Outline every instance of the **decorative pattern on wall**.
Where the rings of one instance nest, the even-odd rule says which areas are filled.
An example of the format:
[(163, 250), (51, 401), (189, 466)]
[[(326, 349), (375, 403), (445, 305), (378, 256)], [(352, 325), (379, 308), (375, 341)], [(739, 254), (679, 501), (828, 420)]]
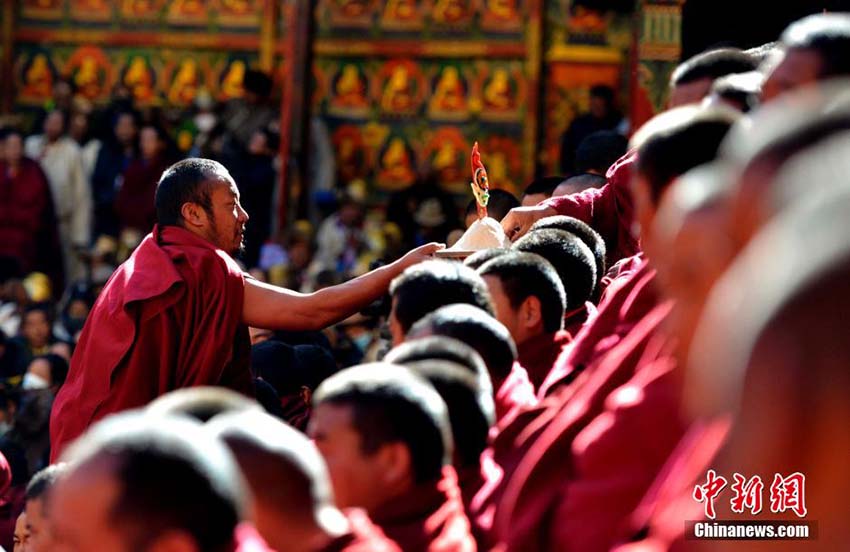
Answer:
[(390, 0), (383, 2), (365, 0), (319, 0), (315, 13), (317, 25), (312, 96), (313, 111), (327, 123), (336, 149), (339, 181), (342, 185), (354, 178), (364, 178), (380, 191), (395, 191), (411, 185), (418, 177), (430, 173), (449, 191), (466, 194), (469, 179), (468, 156), (472, 142), (478, 139), (494, 186), (518, 192), (531, 177), (533, 165), (522, 162), (533, 154), (534, 145), (524, 141), (528, 121), (536, 115), (528, 78), (534, 74), (528, 62), (530, 24), (541, 21), (540, 2), (499, 0)]

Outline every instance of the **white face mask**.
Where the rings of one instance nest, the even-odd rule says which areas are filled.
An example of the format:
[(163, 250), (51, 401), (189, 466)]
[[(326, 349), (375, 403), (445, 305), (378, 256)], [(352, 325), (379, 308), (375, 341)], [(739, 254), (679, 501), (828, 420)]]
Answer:
[(23, 378), (22, 385), (22, 389), (27, 390), (47, 389), (49, 386), (48, 382), (45, 379), (38, 375), (33, 373), (27, 372)]

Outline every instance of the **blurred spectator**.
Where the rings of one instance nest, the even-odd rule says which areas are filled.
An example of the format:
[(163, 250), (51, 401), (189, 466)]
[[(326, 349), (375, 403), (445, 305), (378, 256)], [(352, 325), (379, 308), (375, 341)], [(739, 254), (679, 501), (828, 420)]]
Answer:
[(575, 173), (587, 173), (605, 176), (610, 166), (627, 153), (628, 141), (624, 136), (615, 131), (609, 130), (599, 130), (588, 135), (579, 143), (575, 155)]
[(563, 174), (574, 174), (576, 170), (576, 151), (583, 140), (594, 132), (602, 130), (617, 130), (624, 120), (621, 114), (615, 107), (614, 90), (608, 86), (602, 85), (596, 85), (590, 89), (590, 108), (589, 112), (577, 116), (570, 124), (561, 139), (561, 155), (560, 168)]
[(89, 246), (92, 204), (90, 187), (85, 179), (80, 149), (72, 139), (65, 135), (66, 125), (65, 115), (60, 111), (55, 110), (48, 113), (44, 123), (44, 134), (32, 136), (26, 140), (25, 149), (27, 156), (38, 161), (47, 177), (51, 188), (58, 222), (60, 242), (62, 246), (65, 274), (69, 281), (85, 277), (82, 264), (77, 253), (80, 249)]
[(26, 391), (33, 390), (48, 389), (55, 396), (61, 386), (65, 381), (67, 377), (69, 367), (67, 361), (62, 357), (52, 353), (36, 357), (31, 361), (23, 378), (21, 388)]
[(151, 230), (156, 221), (156, 212), (154, 199), (157, 184), (164, 170), (170, 165), (168, 137), (162, 128), (154, 125), (146, 125), (140, 130), (139, 141), (139, 156), (130, 162), (124, 174), (124, 181), (116, 196), (115, 207), (121, 229), (133, 229), (144, 235)]
[[(492, 218), (499, 221), (512, 209), (520, 206), (519, 200), (510, 193), (504, 190), (496, 189), (491, 189), (489, 193), (490, 195), (487, 207), (488, 217)], [(472, 199), (467, 205), (465, 213), (465, 227), (467, 228), (478, 219), (477, 213), (476, 200)]]
[(536, 179), (529, 184), (525, 189), (521, 198), (521, 206), (531, 206), (536, 205), (552, 196), (554, 191), (560, 183), (564, 181), (566, 177), (560, 176), (549, 176)]
[(254, 132), (248, 145), (248, 153), (238, 170), (236, 182), (240, 192), (240, 203), (250, 217), (246, 227), (244, 243), (245, 247), (243, 258), (247, 266), (254, 267), (258, 264), (261, 247), (272, 234), (272, 214), (274, 206), (273, 198), (277, 175), (274, 165), (274, 159), (279, 146), (279, 138), (277, 134), (265, 129), (261, 129)]
[(11, 428), (6, 437), (23, 451), (29, 473), (35, 473), (47, 466), (49, 462), (50, 441), (49, 436), (49, 419), (54, 397), (53, 393), (48, 389), (31, 389), (23, 392), (17, 412)]
[(105, 235), (118, 236), (119, 225), (114, 206), (117, 193), (123, 183), (124, 173), (131, 161), (136, 156), (138, 131), (137, 117), (132, 111), (119, 111), (114, 114), (113, 119), (109, 121), (110, 135), (105, 141), (98, 154), (91, 180), (94, 209), (94, 236)]
[(338, 211), (324, 220), (320, 226), (317, 235), (317, 248), (315, 260), (320, 269), (333, 271), (342, 275), (348, 274), (356, 265), (357, 259), (366, 247), (365, 238), (362, 227), (364, 212), (363, 204), (352, 194), (347, 191), (341, 198)]
[(429, 174), (419, 179), (411, 186), (404, 190), (394, 193), (390, 198), (387, 206), (386, 219), (401, 228), (403, 243), (409, 247), (416, 242), (416, 237), (420, 227), (414, 217), (421, 206), (430, 201), (439, 203), (441, 213), (446, 217), (440, 230), (445, 229), (446, 233), (459, 226), (456, 206), (452, 197), (441, 189), (434, 174)]
[[(25, 491), (29, 476), (26, 460), (22, 450), (13, 443), (4, 437), (0, 437), (0, 451), (9, 467), (11, 480), (9, 486), (0, 496), (0, 545), (7, 547), (6, 550), (12, 550), (12, 544), (18, 540), (12, 536), (16, 535), (25, 536), (29, 531), (19, 531), (20, 517), (25, 505)], [(25, 516), (22, 529), (26, 529)], [(22, 550), (17, 545), (15, 551)]]
[(22, 317), (20, 329), (20, 335), (16, 338), (22, 346), (27, 359), (27, 365), (36, 356), (47, 354), (50, 350), (50, 346), (58, 341), (52, 331), (52, 322), (49, 307), (43, 304), (35, 304), (26, 308)]
[(77, 284), (70, 289), (66, 298), (59, 317), (54, 326), (54, 332), (59, 339), (72, 343), (76, 343), (80, 332), (81, 332), (87, 316), (94, 302), (94, 298), (89, 288), (84, 284)]
[(218, 118), (214, 110), (215, 104), (211, 95), (206, 89), (202, 89), (197, 95), (194, 101), (196, 112), (192, 118), (192, 123), (196, 130), (193, 145), (189, 155), (195, 157), (203, 156), (202, 152), (206, 146), (210, 139), (214, 130), (218, 125)]
[(83, 171), (85, 180), (90, 183), (101, 145), (100, 140), (94, 138), (92, 130), (90, 126), (91, 106), (87, 101), (80, 98), (80, 101), (75, 102), (75, 108), (70, 117), (69, 130), (69, 135), (80, 148)]
[[(0, 383), (11, 387), (18, 386), (26, 369), (28, 356), (21, 342), (17, 340), (11, 339), (0, 329)], [(7, 420), (3, 420), (0, 424), (4, 423)]]
[(244, 153), (247, 149), (252, 136), (256, 131), (266, 128), (277, 119), (276, 111), (269, 101), (272, 88), (272, 79), (265, 73), (258, 70), (249, 70), (245, 72), (243, 83), (244, 96), (230, 101), (226, 107), (222, 117), (227, 132), (226, 153), (229, 157), (233, 158)]
[(262, 379), (271, 385), (278, 395), (283, 412), (283, 419), (298, 430), (305, 432), (309, 421), (312, 394), (321, 382), (337, 372), (337, 366), (331, 354), (324, 348), (314, 345), (301, 345), (291, 346), (274, 340), (255, 345), (252, 349), (251, 369), (255, 377)]
[(0, 257), (8, 257), (15, 260), (17, 274), (9, 274), (5, 277), (16, 276), (37, 270), (47, 273), (57, 286), (63, 286), (62, 253), (51, 191), (44, 173), (36, 162), (23, 156), (23, 135), (11, 130), (2, 141), (5, 146), (5, 157), (0, 160)]

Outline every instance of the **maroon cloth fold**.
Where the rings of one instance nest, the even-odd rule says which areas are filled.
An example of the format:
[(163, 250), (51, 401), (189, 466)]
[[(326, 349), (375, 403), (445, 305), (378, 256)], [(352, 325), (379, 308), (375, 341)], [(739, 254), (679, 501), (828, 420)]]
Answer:
[(88, 317), (72, 359), (68, 378), (56, 397), (51, 417), (51, 457), (54, 461), (65, 447), (94, 422), (112, 413), (143, 406), (160, 395), (179, 388), (204, 385), (220, 385), (251, 395), (254, 388), (249, 369), (250, 345), (247, 327), (241, 323), (245, 278), (235, 261), (212, 244), (182, 228), (168, 226), (154, 228), (129, 259), (118, 268), (104, 288)]
[(511, 417), (519, 410), (536, 405), (537, 401), (534, 388), (530, 380), (527, 372), (518, 362), (514, 362), (510, 374), (500, 385), (494, 382), (495, 392), (494, 400), (495, 402), (496, 424), (498, 426)]
[(157, 184), (161, 176), (170, 164), (163, 159), (158, 157), (151, 160), (147, 160), (139, 158), (131, 161), (124, 173), (124, 180), (115, 200), (115, 210), (122, 228), (132, 228), (144, 233), (149, 232), (156, 222), (155, 195)]
[(405, 494), (382, 505), (371, 514), (372, 521), (383, 530), (387, 537), (395, 541), (404, 552), (473, 552), (477, 550), (475, 541), (471, 534), (469, 522), (465, 514), (454, 468), (446, 467), (440, 480), (421, 484)]
[(357, 509), (346, 509), (345, 513), (350, 525), (350, 532), (335, 539), (317, 552), (402, 552), (398, 546), (384, 535), (380, 528), (373, 524), (364, 511)]
[(572, 338), (571, 334), (564, 330), (553, 333), (543, 333), (527, 340), (518, 346), (518, 362), (526, 369), (529, 379), (536, 389), (538, 389), (554, 366), (555, 362), (571, 342)]
[(608, 264), (612, 265), (620, 259), (634, 255), (640, 250), (639, 245), (631, 232), (634, 221), (634, 210), (630, 187), (631, 176), (637, 159), (637, 151), (633, 150), (621, 158), (610, 167), (606, 174), (607, 182), (605, 186), (591, 189), (571, 195), (551, 198), (542, 203), (557, 210), (559, 215), (564, 215), (576, 218), (586, 223), (599, 233), (606, 243)]

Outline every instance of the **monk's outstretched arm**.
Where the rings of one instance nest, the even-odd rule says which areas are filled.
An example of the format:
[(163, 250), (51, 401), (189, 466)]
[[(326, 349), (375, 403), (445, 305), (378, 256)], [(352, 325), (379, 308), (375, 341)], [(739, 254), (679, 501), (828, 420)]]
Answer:
[(440, 244), (430, 243), (413, 250), (397, 261), (339, 285), (326, 288), (310, 294), (305, 294), (259, 282), (252, 279), (246, 279), (243, 304), (242, 319), (245, 324), (259, 328), (289, 330), (317, 330), (341, 321), (364, 308), (382, 296), (387, 290), (392, 279), (408, 267), (427, 259), (436, 251), (444, 247)]

